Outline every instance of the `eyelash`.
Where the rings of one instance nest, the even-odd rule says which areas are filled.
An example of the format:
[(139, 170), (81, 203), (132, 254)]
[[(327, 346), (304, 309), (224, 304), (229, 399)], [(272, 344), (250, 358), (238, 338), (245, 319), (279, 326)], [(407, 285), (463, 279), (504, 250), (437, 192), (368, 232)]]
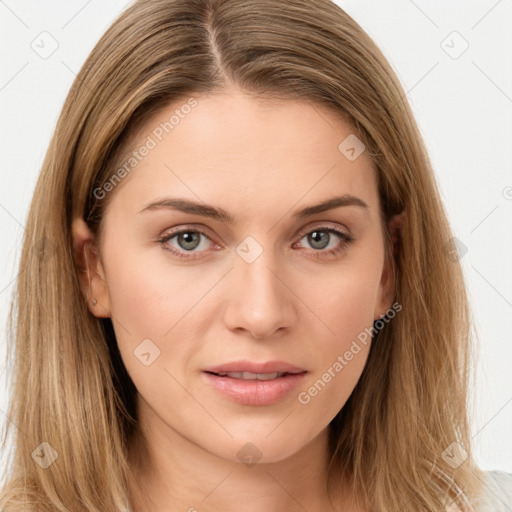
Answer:
[[(319, 226), (305, 232), (301, 232), (299, 242), (307, 235), (317, 231), (330, 233), (337, 236), (342, 240), (335, 248), (327, 250), (312, 250), (315, 258), (321, 258), (327, 256), (333, 256), (340, 252), (349, 244), (354, 241), (354, 237), (340, 230), (326, 226)], [(157, 242), (161, 245), (162, 249), (169, 252), (173, 255), (179, 257), (183, 260), (191, 260), (196, 259), (201, 256), (194, 256), (195, 253), (190, 251), (183, 251), (173, 248), (171, 249), (167, 244), (171, 239), (183, 233), (198, 233), (210, 239), (206, 233), (200, 229), (196, 228), (186, 228), (164, 236), (157, 239)]]

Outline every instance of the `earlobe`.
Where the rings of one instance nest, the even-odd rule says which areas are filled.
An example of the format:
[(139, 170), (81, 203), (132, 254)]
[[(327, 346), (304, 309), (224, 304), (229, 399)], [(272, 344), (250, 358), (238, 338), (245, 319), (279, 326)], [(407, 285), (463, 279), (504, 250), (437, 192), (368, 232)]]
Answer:
[(87, 301), (88, 307), (92, 314), (97, 317), (105, 318), (110, 316), (110, 300), (103, 267), (98, 252), (94, 236), (90, 229), (84, 220), (80, 218), (73, 219), (72, 226), (73, 250), (79, 278), (84, 296)]

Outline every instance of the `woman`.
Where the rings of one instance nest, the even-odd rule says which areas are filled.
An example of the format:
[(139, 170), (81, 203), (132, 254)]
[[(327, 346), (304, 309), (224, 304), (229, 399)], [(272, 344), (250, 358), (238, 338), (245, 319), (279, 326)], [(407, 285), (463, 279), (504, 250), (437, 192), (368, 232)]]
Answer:
[(512, 506), (511, 474), (479, 470), (472, 457), (466, 405), (470, 344), (469, 313), (461, 268), (428, 158), (400, 83), (379, 50), (359, 26), (335, 4), (325, 1), (141, 0), (125, 11), (100, 40), (78, 75), (67, 98), (38, 181), (28, 219), (15, 305), (15, 377), (9, 414), (16, 438), (12, 472), (0, 496), (3, 510), (133, 511), (294, 510), (378, 511), (507, 510)]

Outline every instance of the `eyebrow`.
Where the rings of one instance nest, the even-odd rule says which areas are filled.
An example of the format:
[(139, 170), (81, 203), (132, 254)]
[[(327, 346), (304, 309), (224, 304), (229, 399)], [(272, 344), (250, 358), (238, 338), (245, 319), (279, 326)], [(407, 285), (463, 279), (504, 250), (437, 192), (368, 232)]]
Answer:
[[(173, 198), (167, 197), (148, 203), (139, 213), (168, 208), (187, 213), (198, 215), (233, 224), (236, 220), (224, 209), (182, 198)], [(306, 207), (293, 213), (292, 216), (300, 219), (341, 207), (353, 206), (357, 206), (368, 210), (368, 205), (364, 201), (357, 197), (345, 193), (344, 195), (331, 198), (316, 205)]]

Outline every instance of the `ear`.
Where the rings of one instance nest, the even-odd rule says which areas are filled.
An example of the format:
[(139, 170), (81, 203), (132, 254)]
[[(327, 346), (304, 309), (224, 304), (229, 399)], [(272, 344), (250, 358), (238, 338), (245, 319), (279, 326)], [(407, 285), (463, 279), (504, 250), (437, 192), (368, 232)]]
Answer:
[(110, 299), (107, 286), (104, 269), (102, 264), (94, 235), (86, 223), (82, 218), (77, 218), (73, 220), (71, 228), (72, 232), (74, 256), (77, 264), (81, 286), (83, 292), (88, 304), (88, 308), (95, 317), (104, 318), (110, 317)]
[(380, 283), (378, 301), (376, 302), (374, 314), (374, 321), (384, 316), (387, 310), (391, 308), (395, 292), (396, 264), (396, 259), (400, 252), (403, 226), (405, 221), (405, 211), (395, 215), (389, 220), (387, 228), (390, 235), (390, 239), (386, 239), (386, 256)]

